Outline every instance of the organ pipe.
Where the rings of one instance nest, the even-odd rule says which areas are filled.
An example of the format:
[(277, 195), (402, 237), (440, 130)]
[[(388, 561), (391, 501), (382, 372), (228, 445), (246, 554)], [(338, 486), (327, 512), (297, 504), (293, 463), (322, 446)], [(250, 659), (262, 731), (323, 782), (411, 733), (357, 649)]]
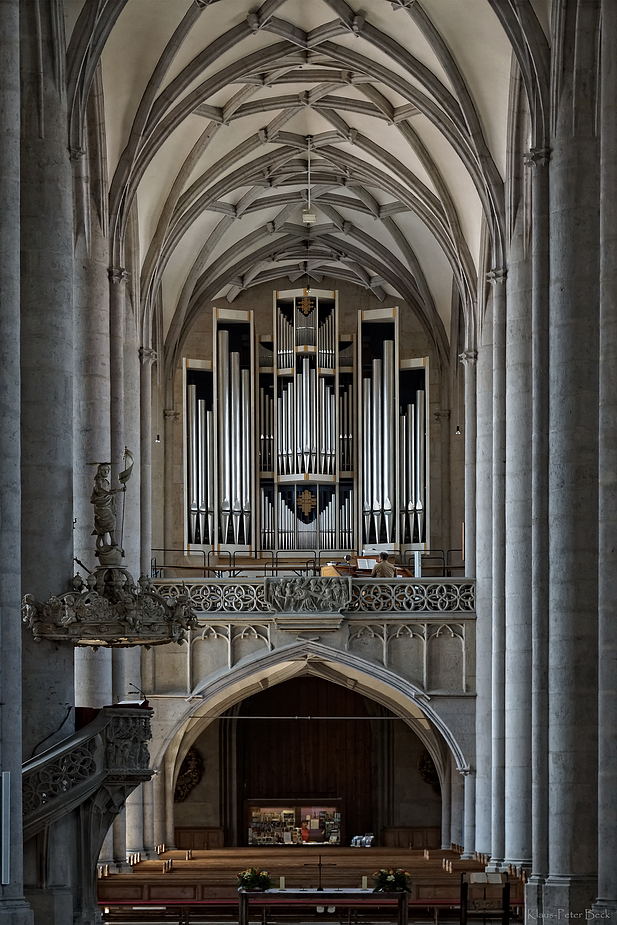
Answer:
[(197, 419), (198, 429), (197, 434), (198, 460), (197, 458), (198, 480), (199, 537), (202, 544), (206, 542), (207, 501), (206, 500), (206, 482), (205, 477), (207, 456), (206, 455), (207, 450), (206, 446), (207, 442), (206, 425), (206, 404), (204, 400), (198, 400), (197, 404), (198, 408)]
[(218, 333), (218, 402), (219, 426), (219, 466), (221, 537), (223, 543), (227, 543), (231, 510), (231, 431), (229, 418), (230, 412), (229, 377), (229, 332), (221, 329)]
[(251, 414), (250, 407), (250, 373), (249, 369), (243, 369), (241, 373), (242, 417), (242, 424), (241, 428), (242, 438), (241, 456), (242, 466), (242, 509), (244, 544), (250, 544), (251, 497), (250, 486), (251, 480), (250, 423)]
[(363, 382), (363, 458), (362, 462), (363, 484), (363, 511), (365, 535), (365, 542), (369, 542), (370, 535), (372, 504), (371, 497), (373, 480), (372, 475), (373, 461), (371, 449), (372, 417), (372, 394), (371, 381), (368, 377)]
[(240, 525), (240, 520), (242, 512), (242, 505), (241, 492), (242, 488), (241, 431), (240, 363), (240, 358), (238, 352), (232, 352), (230, 357), (231, 382), (230, 391), (231, 431), (232, 475), (232, 511), (234, 544), (239, 545)]
[(382, 495), (383, 481), (382, 463), (383, 459), (383, 416), (382, 397), (383, 393), (382, 384), (382, 361), (374, 358), (372, 366), (373, 373), (372, 386), (372, 432), (370, 436), (372, 447), (373, 464), (372, 469), (372, 508), (376, 539), (376, 542), (380, 543), (383, 509), (383, 499)]
[(395, 387), (394, 382), (394, 342), (387, 339), (384, 343), (382, 420), (383, 428), (383, 508), (387, 543), (393, 542), (395, 537), (394, 526), (394, 503), (396, 471), (395, 449), (394, 414)]
[(423, 390), (417, 390), (416, 395), (415, 408), (416, 438), (415, 445), (416, 449), (415, 472), (416, 477), (415, 508), (420, 542), (424, 534), (425, 506), (425, 394)]
[(196, 386), (192, 384), (188, 386), (188, 445), (188, 476), (190, 523), (190, 541), (195, 542), (198, 510), (198, 468), (196, 422)]

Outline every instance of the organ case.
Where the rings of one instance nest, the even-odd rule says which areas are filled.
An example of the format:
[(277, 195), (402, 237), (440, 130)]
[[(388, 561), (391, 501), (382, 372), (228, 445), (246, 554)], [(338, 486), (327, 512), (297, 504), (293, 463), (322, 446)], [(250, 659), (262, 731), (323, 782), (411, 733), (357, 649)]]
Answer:
[(324, 290), (292, 290), (274, 292), (272, 333), (254, 339), (253, 312), (213, 309), (213, 361), (185, 361), (186, 546), (251, 554), (264, 550), (299, 556), (307, 552), (331, 552), (424, 549), (428, 546), (428, 358), (401, 359), (398, 308), (358, 311), (358, 330), (343, 334), (339, 329), (338, 293)]

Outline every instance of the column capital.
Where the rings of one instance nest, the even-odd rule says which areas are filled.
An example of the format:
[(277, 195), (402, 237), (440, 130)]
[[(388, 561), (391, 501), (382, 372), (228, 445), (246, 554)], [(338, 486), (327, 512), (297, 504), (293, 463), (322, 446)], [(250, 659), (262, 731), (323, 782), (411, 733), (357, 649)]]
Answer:
[(459, 360), (465, 365), (474, 365), (477, 361), (478, 354), (476, 350), (465, 350), (459, 354)]
[(86, 153), (86, 149), (82, 147), (70, 147), (69, 150), (69, 158), (72, 163), (76, 163), (82, 160)]
[(473, 773), (471, 766), (467, 765), (465, 766), (457, 767), (457, 769), (460, 774), (465, 777)]
[(124, 283), (128, 280), (129, 274), (125, 268), (119, 268), (110, 267), (108, 270), (108, 275), (110, 280), (113, 284), (117, 284)]
[(139, 347), (139, 357), (141, 361), (144, 365), (147, 363), (154, 363), (157, 359), (157, 353), (153, 348)]
[(501, 284), (505, 282), (507, 275), (507, 269), (503, 267), (495, 267), (490, 270), (486, 275), (486, 280), (492, 284)]
[(180, 416), (180, 412), (172, 408), (168, 408), (163, 410), (163, 414), (164, 418), (167, 418), (173, 420), (178, 420)]
[(444, 419), (445, 420), (449, 420), (451, 415), (450, 409), (442, 409), (435, 412), (434, 413), (435, 418), (438, 420)]
[(551, 149), (548, 147), (534, 147), (524, 154), (524, 165), (528, 167), (535, 167), (539, 166), (544, 167), (550, 163), (551, 155)]

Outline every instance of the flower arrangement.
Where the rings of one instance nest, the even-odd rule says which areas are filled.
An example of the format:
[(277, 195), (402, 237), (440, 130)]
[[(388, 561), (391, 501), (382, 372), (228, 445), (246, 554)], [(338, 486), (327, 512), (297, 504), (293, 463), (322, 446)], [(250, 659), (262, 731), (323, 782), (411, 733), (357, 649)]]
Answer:
[(373, 873), (374, 884), (374, 892), (396, 891), (397, 892), (409, 892), (411, 887), (411, 882), (409, 872), (399, 868), (391, 869), (383, 868)]
[(237, 874), (238, 882), (238, 890), (258, 891), (271, 889), (272, 881), (269, 872), (256, 867), (251, 867)]

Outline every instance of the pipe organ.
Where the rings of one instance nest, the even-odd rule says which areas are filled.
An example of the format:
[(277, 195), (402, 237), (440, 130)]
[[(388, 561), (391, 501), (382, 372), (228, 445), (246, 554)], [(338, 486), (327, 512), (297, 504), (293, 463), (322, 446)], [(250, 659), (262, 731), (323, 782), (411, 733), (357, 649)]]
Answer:
[(252, 312), (214, 309), (212, 361), (186, 361), (186, 532), (188, 545), (256, 554), (263, 550), (300, 555), (304, 552), (420, 548), (428, 543), (427, 440), (427, 358), (402, 360), (397, 308), (359, 312), (356, 332), (340, 333), (337, 292), (293, 290), (275, 292), (271, 333), (254, 338)]

